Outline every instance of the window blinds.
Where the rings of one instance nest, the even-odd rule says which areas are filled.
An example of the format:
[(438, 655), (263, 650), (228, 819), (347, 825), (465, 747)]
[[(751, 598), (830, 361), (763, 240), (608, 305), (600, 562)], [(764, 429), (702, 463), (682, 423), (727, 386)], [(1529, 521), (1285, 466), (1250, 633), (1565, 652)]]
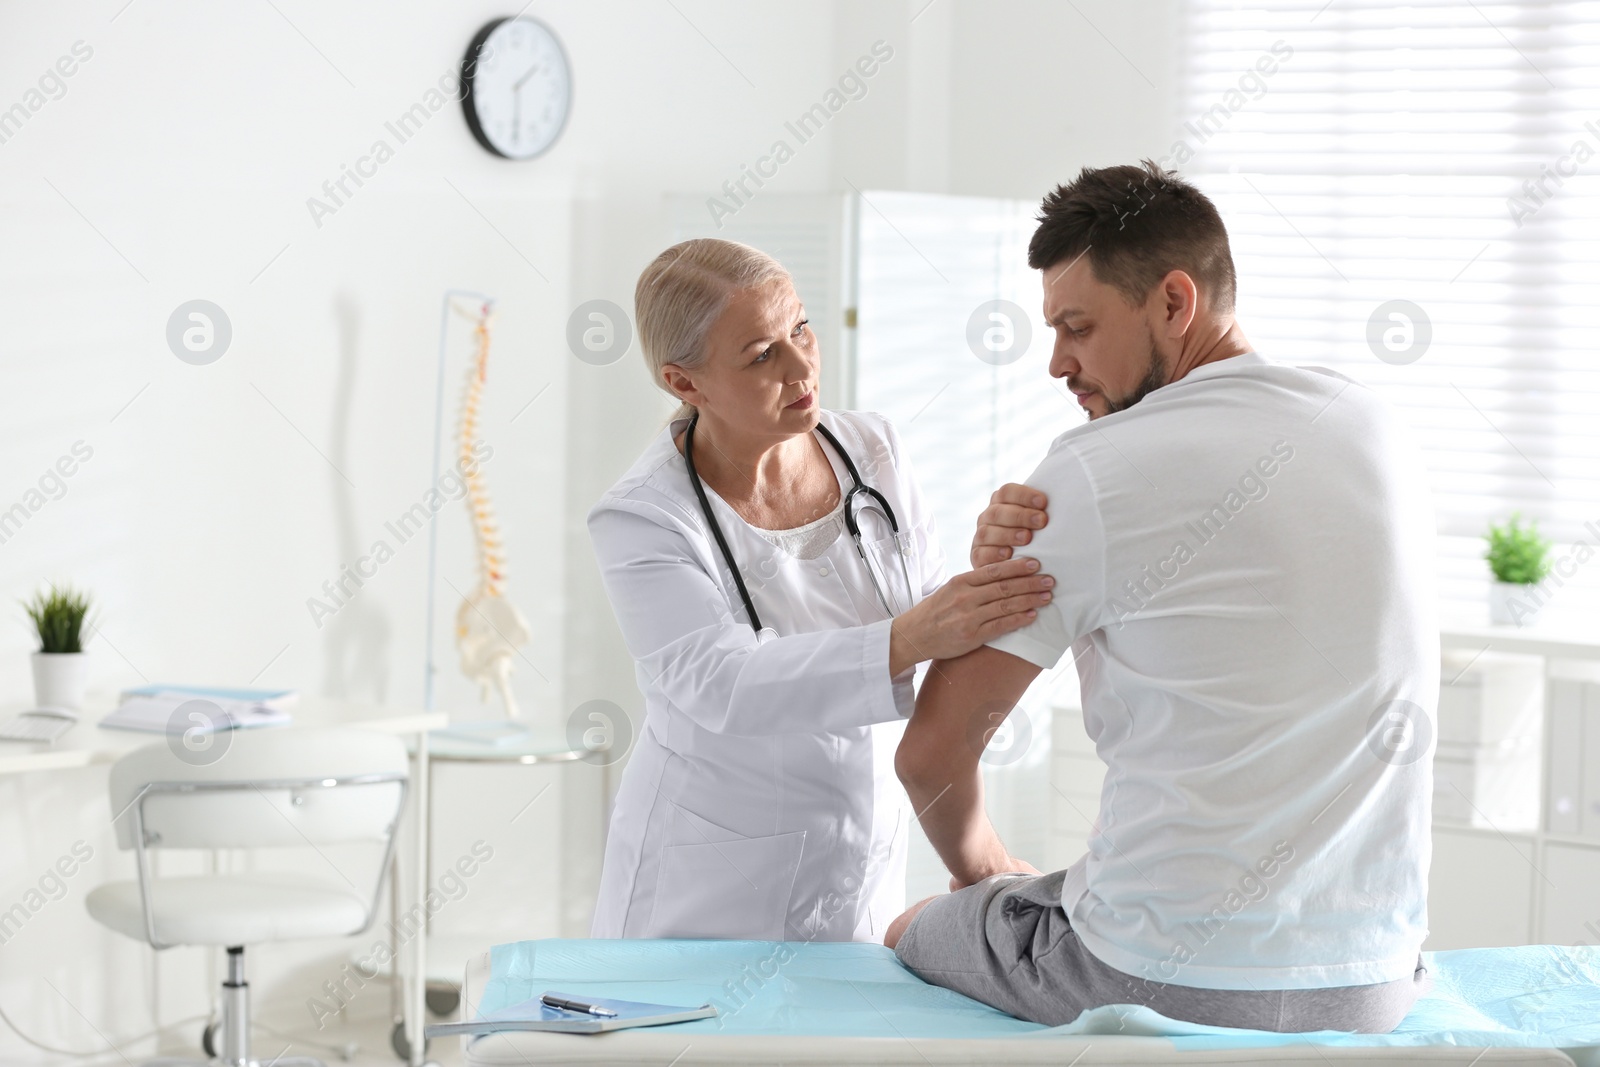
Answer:
[(1481, 537), (1487, 523), (1518, 511), (1540, 522), (1567, 574), (1552, 581), (1549, 617), (1593, 626), (1600, 603), (1600, 561), (1574, 544), (1600, 545), (1600, 327), (1595, 314), (1600, 287), (1600, 3), (1419, 2), (1398, 6), (1373, 0), (1190, 0), (1186, 15), (1182, 117), (1164, 158), (1214, 198), (1229, 228), (1240, 278), (1238, 318), (1254, 345), (1274, 360), (1330, 366), (1380, 391), (1411, 426), (1429, 461), (1441, 543), (1440, 589), (1445, 621), (1481, 622), (1488, 574)]

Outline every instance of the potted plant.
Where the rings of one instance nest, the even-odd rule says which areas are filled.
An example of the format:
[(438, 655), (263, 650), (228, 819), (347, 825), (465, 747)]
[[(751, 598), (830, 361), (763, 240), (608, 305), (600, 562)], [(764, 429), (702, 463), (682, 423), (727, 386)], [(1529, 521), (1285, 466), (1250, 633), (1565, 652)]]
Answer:
[(1514, 513), (1503, 527), (1491, 523), (1485, 538), (1488, 547), (1485, 554), (1494, 578), (1490, 590), (1490, 619), (1493, 624), (1525, 626), (1537, 624), (1543, 597), (1530, 596), (1532, 588), (1549, 574), (1551, 542), (1539, 534), (1536, 521), (1522, 524), (1519, 513)]
[(48, 592), (41, 592), (23, 606), (36, 629), (40, 650), (32, 654), (32, 664), (36, 701), (39, 705), (75, 709), (81, 706), (87, 679), (87, 657), (82, 648), (83, 627), (89, 608), (89, 598), (84, 594), (52, 586)]

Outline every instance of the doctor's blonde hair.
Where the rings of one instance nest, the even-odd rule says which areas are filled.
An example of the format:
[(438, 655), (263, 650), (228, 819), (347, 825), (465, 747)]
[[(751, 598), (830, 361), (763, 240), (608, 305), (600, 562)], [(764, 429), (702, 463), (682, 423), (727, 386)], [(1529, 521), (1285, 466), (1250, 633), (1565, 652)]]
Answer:
[[(656, 257), (641, 274), (635, 290), (635, 319), (642, 350), (656, 386), (675, 396), (663, 378), (663, 367), (672, 363), (692, 370), (707, 361), (706, 337), (734, 293), (790, 277), (786, 269), (767, 253), (738, 242), (712, 238), (696, 238), (673, 245)], [(696, 408), (684, 401), (672, 418), (691, 416)]]

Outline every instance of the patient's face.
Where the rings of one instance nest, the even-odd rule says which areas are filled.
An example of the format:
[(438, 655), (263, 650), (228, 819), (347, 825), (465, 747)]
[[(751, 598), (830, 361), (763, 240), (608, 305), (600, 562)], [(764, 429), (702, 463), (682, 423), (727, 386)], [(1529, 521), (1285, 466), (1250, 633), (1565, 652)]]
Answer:
[(782, 278), (763, 287), (739, 291), (732, 296), (707, 335), (707, 360), (699, 367), (683, 371), (692, 381), (694, 395), (685, 397), (698, 406), (703, 421), (724, 424), (747, 435), (783, 437), (811, 431), (818, 419), (817, 388), (821, 362), (815, 335), (806, 323), (805, 311), (790, 281)]
[(1157, 348), (1146, 307), (1131, 307), (1118, 291), (1094, 278), (1088, 259), (1080, 256), (1074, 263), (1055, 265), (1042, 271), (1044, 317), (1056, 335), (1050, 365), (1051, 376), (1064, 379), (1091, 420), (1130, 407), (1149, 392), (1167, 384), (1168, 368)]

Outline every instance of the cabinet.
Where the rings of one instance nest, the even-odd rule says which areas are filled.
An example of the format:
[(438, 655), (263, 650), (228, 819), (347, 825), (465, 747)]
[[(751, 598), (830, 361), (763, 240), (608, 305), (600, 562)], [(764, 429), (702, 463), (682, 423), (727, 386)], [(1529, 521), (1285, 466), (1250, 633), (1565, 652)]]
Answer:
[(1502, 835), (1496, 831), (1436, 826), (1433, 837), (1433, 856), (1429, 879), (1429, 936), (1423, 947), (1428, 950), (1474, 947), (1501, 947), (1531, 943), (1535, 872), (1533, 861), (1535, 843), (1532, 835)]
[[(1471, 740), (1498, 745), (1502, 759), (1488, 769), (1503, 775), (1486, 793), (1481, 812), (1435, 806), (1434, 864), (1430, 877), (1430, 938), (1424, 947), (1432, 949), (1539, 943), (1572, 945), (1600, 943), (1600, 638), (1561, 634), (1537, 628), (1487, 627), (1445, 631), (1441, 636), (1448, 657), (1452, 650), (1469, 658), (1516, 655), (1537, 657), (1542, 683), (1533, 760), (1518, 743), (1483, 735)], [(1470, 698), (1484, 700), (1478, 722), (1512, 724), (1525, 715), (1526, 684), (1506, 674), (1482, 680), (1476, 690), (1441, 691), (1441, 712)], [(1504, 777), (1505, 770), (1522, 762), (1528, 770)], [(1515, 780), (1514, 793), (1506, 793), (1505, 782)]]
[(1544, 661), (1537, 656), (1451, 650), (1443, 655), (1437, 715), (1437, 738), (1434, 765), (1433, 817), (1437, 825), (1464, 825), (1506, 832), (1535, 831), (1539, 825), (1541, 766), (1545, 696)]
[(1589, 845), (1573, 843), (1548, 842), (1545, 847), (1541, 866), (1544, 877), (1543, 905), (1540, 917), (1538, 942), (1547, 944), (1592, 945), (1600, 943), (1600, 843)]

